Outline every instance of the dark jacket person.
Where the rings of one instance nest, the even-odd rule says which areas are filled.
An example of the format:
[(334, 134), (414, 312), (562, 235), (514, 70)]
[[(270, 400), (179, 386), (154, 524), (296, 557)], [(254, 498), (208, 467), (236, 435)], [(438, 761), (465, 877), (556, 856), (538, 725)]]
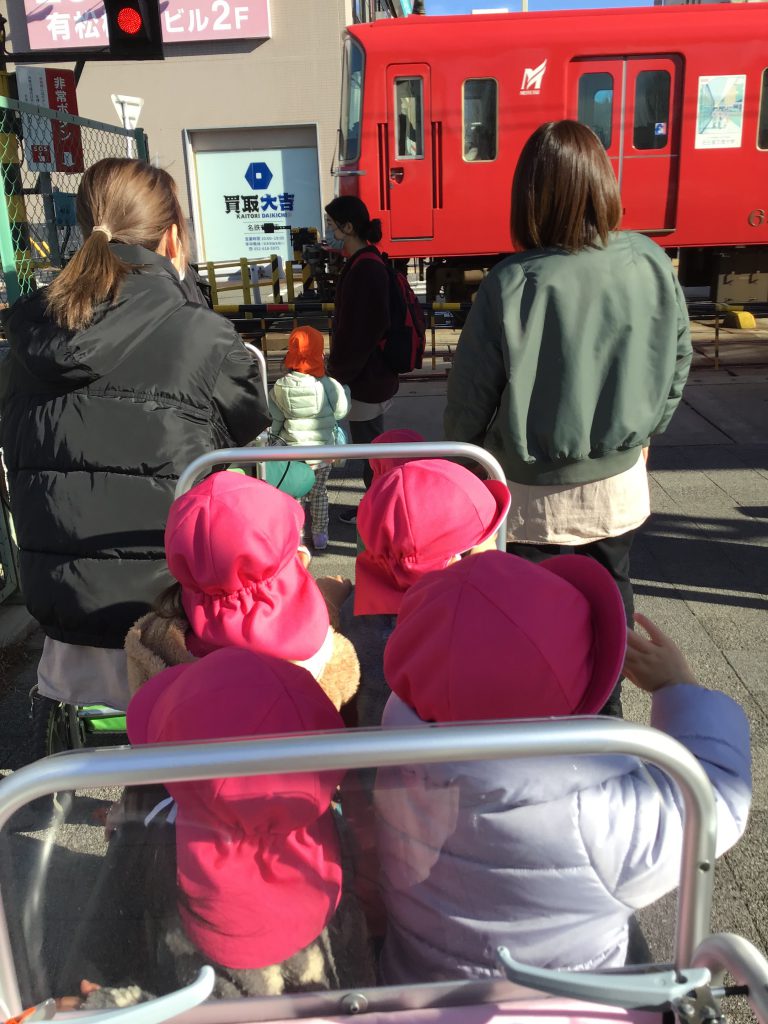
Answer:
[[(628, 558), (634, 533), (650, 513), (645, 457), (650, 438), (665, 430), (681, 397), (691, 360), (690, 330), (684, 297), (669, 259), (658, 245), (640, 234), (618, 231), (622, 205), (612, 166), (598, 138), (588, 127), (571, 120), (543, 124), (523, 147), (512, 185), (512, 237), (520, 251), (495, 266), (479, 289), (458, 344), (450, 376), (444, 425), (447, 438), (483, 445), (499, 459), (509, 481), (512, 499), (508, 522), (508, 550), (534, 561), (569, 551), (595, 558), (610, 570), (622, 594), (629, 623), (634, 613)], [(618, 687), (607, 708), (620, 714)]]
[[(376, 246), (383, 236), (379, 218), (371, 220), (366, 206), (357, 196), (338, 196), (326, 208), (335, 245), (341, 246), (347, 259), (337, 284), (333, 333), (328, 361), (328, 374), (350, 388), (351, 402), (348, 418), (353, 443), (368, 444), (384, 430), (384, 415), (400, 385), (398, 375), (386, 363), (380, 345), (390, 327), (390, 283), (387, 268)], [(363, 474), (366, 488), (372, 480), (372, 471), (366, 461)], [(344, 522), (355, 522), (355, 510), (340, 515)]]
[(77, 216), (86, 242), (52, 285), (15, 304), (5, 320), (11, 350), (3, 368), (2, 437), (20, 553), (21, 584), (26, 604), (47, 635), (38, 675), (39, 693), (52, 698), (127, 706), (128, 692), (122, 646), (127, 630), (169, 583), (162, 536), (178, 475), (194, 458), (214, 448), (249, 443), (269, 422), (257, 369), (232, 326), (205, 307), (189, 304), (178, 279), (186, 245), (184, 220), (171, 176), (140, 161), (110, 159), (99, 162), (85, 173), (77, 197)]

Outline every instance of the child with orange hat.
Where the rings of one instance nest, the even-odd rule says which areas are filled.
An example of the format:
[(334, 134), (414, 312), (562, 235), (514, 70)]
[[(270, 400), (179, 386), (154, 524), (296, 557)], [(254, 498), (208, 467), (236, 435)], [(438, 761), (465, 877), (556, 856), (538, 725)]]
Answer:
[[(272, 432), (288, 445), (331, 445), (335, 443), (334, 429), (337, 422), (347, 415), (349, 408), (349, 389), (326, 374), (324, 358), (324, 339), (321, 333), (312, 327), (294, 328), (290, 335), (284, 365), (290, 372), (277, 380), (269, 395), (269, 411), (272, 418)], [(305, 500), (309, 505), (313, 546), (317, 550), (326, 549), (328, 542), (328, 499), (326, 486), (332, 463), (313, 461), (309, 463), (315, 470), (315, 483)]]

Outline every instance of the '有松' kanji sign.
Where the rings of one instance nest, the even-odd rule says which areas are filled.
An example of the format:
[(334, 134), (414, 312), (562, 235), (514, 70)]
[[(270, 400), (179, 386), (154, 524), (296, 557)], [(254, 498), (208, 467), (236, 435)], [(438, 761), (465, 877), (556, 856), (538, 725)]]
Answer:
[[(29, 170), (39, 172), (61, 171), (67, 173), (78, 173), (84, 170), (82, 143), (80, 127), (69, 123), (31, 114), (22, 114), (22, 129), (25, 158)], [(78, 113), (74, 71), (33, 66), (19, 66), (16, 70), (18, 96), (20, 101), (74, 115)]]
[[(254, 38), (270, 38), (269, 0), (168, 0), (160, 4), (164, 43)], [(95, 0), (24, 0), (29, 44), (29, 49), (103, 47), (109, 45), (103, 4)]]

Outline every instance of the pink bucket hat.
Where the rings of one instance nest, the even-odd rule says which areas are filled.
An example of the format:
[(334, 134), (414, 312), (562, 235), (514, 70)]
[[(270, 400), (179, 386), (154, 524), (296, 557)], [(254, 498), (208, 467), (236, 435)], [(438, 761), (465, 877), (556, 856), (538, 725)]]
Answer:
[[(341, 855), (329, 803), (344, 774), (337, 771), (204, 780), (166, 785), (178, 806), (176, 832), (178, 881), (183, 896), (178, 905), (185, 931), (203, 954), (230, 968), (257, 968), (279, 963), (315, 939), (331, 918), (339, 902), (342, 883)], [(230, 647), (214, 652), (195, 662), (170, 668), (153, 677), (133, 697), (127, 711), (127, 731), (132, 744), (188, 742), (344, 728), (341, 718), (309, 672), (280, 659)]]
[(625, 655), (627, 622), (620, 593), (609, 572), (589, 557), (578, 555), (555, 556), (538, 565), (502, 552), (488, 551), (464, 560), (415, 584), (404, 597), (396, 627), (385, 649), (384, 674), (392, 690), (425, 721), (440, 722), (594, 714), (601, 710), (618, 680)]
[(356, 560), (355, 615), (398, 613), (404, 592), (426, 573), (443, 568), (457, 555), (483, 542), (497, 532), (510, 504), (510, 492), (501, 481), (482, 481), (464, 467), (441, 459), (422, 459), (405, 463), (375, 479), (361, 501), (358, 509), (357, 526), (365, 548)]
[[(420, 433), (409, 429), (393, 429), (384, 432), (373, 439), (372, 444), (397, 443), (422, 443), (426, 440)], [(370, 458), (369, 462), (374, 478), (381, 476), (393, 469), (420, 456), (412, 457), (382, 459)]]
[(182, 601), (192, 632), (202, 646), (191, 653), (198, 654), (217, 647), (236, 646), (300, 662), (315, 654), (324, 642), (330, 625), (326, 605), (313, 579), (297, 557), (304, 514), (299, 502), (263, 481), (228, 472), (216, 472), (176, 500), (171, 507), (165, 533), (166, 556), (170, 572), (182, 585)]

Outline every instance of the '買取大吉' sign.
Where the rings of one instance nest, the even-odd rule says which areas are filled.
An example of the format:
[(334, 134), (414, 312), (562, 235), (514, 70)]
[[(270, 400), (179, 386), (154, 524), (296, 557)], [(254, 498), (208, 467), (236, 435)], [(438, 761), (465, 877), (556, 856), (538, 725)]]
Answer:
[[(216, 261), (265, 257), (275, 253), (287, 260), (292, 254), (289, 227), (319, 227), (321, 223), (320, 196), (316, 148), (305, 147), (280, 149), (197, 153), (195, 157), (200, 219), (198, 238), (202, 259)], [(265, 233), (264, 224), (276, 226), (274, 233)]]

